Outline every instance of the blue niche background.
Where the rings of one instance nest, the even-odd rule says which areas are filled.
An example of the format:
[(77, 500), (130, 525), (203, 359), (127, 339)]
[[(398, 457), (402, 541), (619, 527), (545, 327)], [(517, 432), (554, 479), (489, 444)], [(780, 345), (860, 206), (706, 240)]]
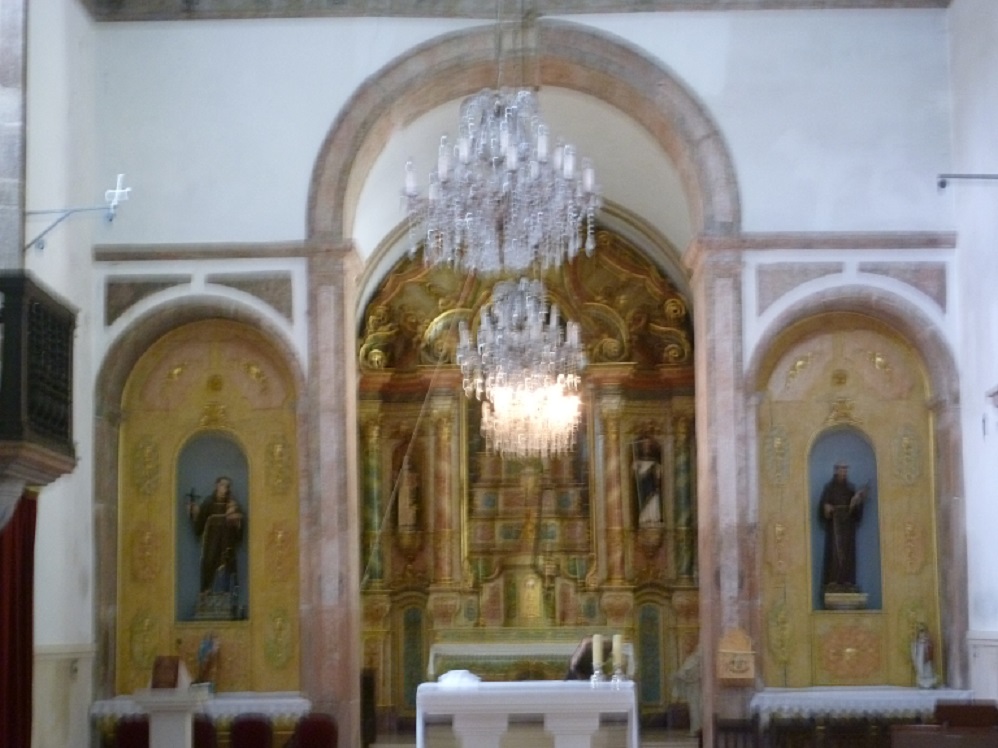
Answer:
[(819, 518), (818, 503), (825, 484), (833, 477), (834, 465), (841, 460), (849, 464), (849, 480), (858, 489), (870, 482), (856, 539), (857, 586), (868, 595), (868, 609), (882, 609), (881, 559), (876, 457), (870, 444), (859, 430), (852, 428), (839, 428), (822, 433), (813, 445), (808, 463), (809, 485), (809, 519), (811, 530), (811, 573), (814, 611), (824, 609), (823, 596), (821, 586), (825, 539), (824, 530)]
[(248, 589), (249, 585), (248, 523), (251, 519), (250, 512), (247, 459), (240, 445), (228, 435), (217, 432), (206, 432), (193, 437), (181, 450), (177, 464), (176, 501), (175, 518), (177, 531), (176, 546), (176, 617), (178, 621), (194, 621), (199, 589), (200, 541), (195, 534), (188, 513), (189, 495), (193, 489), (197, 503), (213, 492), (217, 477), (225, 476), (231, 479), (231, 492), (244, 512), (244, 535), (237, 554), (237, 574), (239, 582), (238, 606), (241, 611), (249, 611)]

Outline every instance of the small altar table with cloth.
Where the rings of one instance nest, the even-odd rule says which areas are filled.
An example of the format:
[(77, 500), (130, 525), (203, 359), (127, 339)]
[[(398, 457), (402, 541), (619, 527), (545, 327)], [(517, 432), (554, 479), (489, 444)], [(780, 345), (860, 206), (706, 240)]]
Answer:
[(606, 681), (594, 686), (588, 681), (520, 681), (516, 682), (484, 682), (456, 685), (443, 685), (439, 683), (424, 683), (418, 686), (416, 697), (416, 748), (426, 748), (426, 721), (433, 717), (451, 717), (453, 730), (461, 748), (499, 748), (511, 716), (542, 715), (547, 732), (553, 737), (554, 748), (590, 748), (592, 737), (599, 728), (601, 715), (625, 715), (627, 720), (627, 748), (639, 748), (639, 733), (636, 694), (633, 681), (614, 682)]
[(759, 715), (760, 723), (764, 727), (772, 717), (789, 718), (801, 718), (842, 719), (868, 717), (877, 717), (889, 719), (919, 719), (923, 721), (931, 720), (937, 701), (971, 701), (973, 691), (948, 689), (925, 689), (885, 686), (859, 687), (768, 688), (753, 695), (750, 701), (750, 712)]
[[(276, 734), (289, 737), (299, 719), (311, 710), (311, 701), (296, 692), (225, 692), (209, 696), (197, 710), (208, 715), (222, 733), (226, 732), (233, 719), (241, 713), (261, 713), (267, 715), (273, 722)], [(114, 724), (123, 717), (146, 714), (146, 711), (132, 695), (123, 695), (108, 699), (95, 701), (91, 706), (90, 715), (98, 731), (106, 736), (113, 735)]]

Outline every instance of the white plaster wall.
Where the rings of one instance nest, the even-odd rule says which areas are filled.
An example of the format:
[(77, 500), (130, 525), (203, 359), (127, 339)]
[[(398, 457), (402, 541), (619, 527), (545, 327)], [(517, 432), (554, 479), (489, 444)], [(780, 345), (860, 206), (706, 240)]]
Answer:
[[(969, 578), (970, 627), (977, 638), (998, 634), (998, 547), (995, 541), (998, 518), (998, 410), (984, 395), (998, 386), (998, 256), (998, 182), (960, 181), (948, 187), (957, 205), (959, 277), (958, 302), (962, 320), (961, 374)], [(998, 173), (995, 125), (998, 120), (998, 86), (994, 73), (998, 68), (998, 4), (990, 0), (954, 0), (950, 10), (954, 113), (954, 172)], [(989, 698), (998, 698), (998, 680), (972, 672), (972, 681), (990, 683)], [(979, 657), (975, 648), (972, 668), (997, 661), (994, 654)]]
[(937, 195), (934, 176), (950, 162), (945, 12), (906, 10), (839, 10), (640, 14), (591, 17), (592, 24), (622, 37), (660, 59), (695, 91), (719, 124), (734, 157), (743, 207), (744, 231), (938, 230), (953, 225), (948, 203)]
[[(35, 658), (33, 748), (84, 748), (90, 744), (87, 715), (92, 696), (94, 559), (92, 509), (92, 429), (94, 364), (89, 343), (95, 316), (89, 305), (91, 286), (90, 248), (108, 229), (100, 212), (74, 214), (47, 234), (45, 249), (27, 249), (24, 266), (45, 286), (78, 310), (75, 344), (73, 433), (78, 461), (75, 471), (44, 488), (38, 500), (35, 571)], [(102, 205), (103, 190), (115, 183), (115, 174), (101, 174), (95, 160), (93, 27), (79, 3), (60, 0), (32, 0), (28, 15), (27, 94), (27, 156), (26, 207), (28, 211)], [(31, 241), (54, 221), (57, 216), (27, 216), (24, 240)]]
[(126, 171), (134, 188), (131, 204), (109, 240), (114, 243), (199, 242), (296, 240), (304, 237), (309, 179), (325, 136), (343, 106), (367, 76), (407, 48), (447, 31), (471, 25), (467, 22), (408, 19), (309, 19), (298, 20), (210, 21), (102, 25), (97, 32), (99, 136), (102, 169), (106, 172)]
[[(93, 385), (93, 364), (88, 343), (95, 314), (89, 307), (91, 283), (90, 246), (107, 229), (99, 212), (73, 215), (48, 233), (45, 249), (27, 249), (24, 266), (45, 286), (78, 310), (74, 356), (74, 437), (78, 462), (76, 470), (44, 488), (39, 497), (36, 540), (35, 639), (37, 646), (90, 643), (93, 636), (93, 561), (91, 492)], [(93, 28), (79, 4), (55, 0), (33, 0), (29, 15), (26, 207), (30, 210), (101, 205), (106, 185), (100, 185), (95, 163), (93, 129)], [(25, 233), (28, 242), (49, 225), (54, 217), (28, 217)]]
[[(950, 203), (936, 193), (934, 175), (950, 161), (944, 12), (907, 10), (891, 11), (737, 12), (571, 17), (639, 45), (685, 79), (717, 119), (735, 156), (747, 230), (910, 230), (952, 228)], [(344, 103), (366, 77), (411, 46), (469, 22), (393, 19), (309, 19), (304, 21), (186, 22), (105, 25), (97, 34), (100, 173), (126, 172), (135, 189), (132, 201), (108, 238), (111, 243), (293, 240), (304, 236), (308, 180), (321, 143)], [(598, 168), (627, 151), (627, 141), (605, 132), (598, 142), (578, 141), (579, 151), (592, 154)], [(398, 204), (401, 177), (389, 193), (373, 198)], [(440, 130), (427, 134), (430, 151)], [(627, 196), (607, 195), (627, 206)], [(588, 127), (580, 137), (598, 138)]]

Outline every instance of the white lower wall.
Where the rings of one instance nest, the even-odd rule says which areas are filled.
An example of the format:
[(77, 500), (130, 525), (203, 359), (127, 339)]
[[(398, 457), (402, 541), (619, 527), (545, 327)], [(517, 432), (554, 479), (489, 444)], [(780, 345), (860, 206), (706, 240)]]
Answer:
[(94, 647), (76, 647), (68, 645), (36, 647), (34, 662), (32, 748), (87, 748), (98, 743), (91, 741), (91, 731), (83, 727), (89, 725), (89, 712), (92, 699), (92, 680), (95, 652)]
[(968, 634), (968, 645), (971, 674), (970, 685), (976, 699), (991, 699), (998, 700), (998, 631), (983, 632), (979, 631), (973, 631)]

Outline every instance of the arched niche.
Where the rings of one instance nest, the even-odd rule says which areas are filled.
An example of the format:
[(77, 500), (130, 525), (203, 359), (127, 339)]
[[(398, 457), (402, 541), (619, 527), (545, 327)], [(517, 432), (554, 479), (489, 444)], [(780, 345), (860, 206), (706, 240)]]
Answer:
[[(808, 456), (808, 485), (810, 498), (813, 610), (823, 610), (834, 604), (834, 598), (826, 600), (826, 591), (866, 595), (865, 609), (879, 610), (882, 606), (881, 554), (879, 513), (877, 499), (877, 462), (874, 448), (862, 430), (852, 426), (827, 428), (815, 439)], [(832, 498), (848, 493), (850, 506), (834, 506)], [(835, 487), (841, 474), (843, 491)]]
[[(180, 654), (192, 674), (198, 671), (197, 650), (206, 635), (215, 634), (220, 646), (216, 687), (220, 690), (300, 690), (299, 584), (298, 378), (288, 355), (266, 333), (238, 321), (222, 319), (188, 305), (193, 319), (176, 327), (138, 326), (120, 339), (119, 355), (102, 370), (106, 398), (98, 419), (98, 462), (108, 469), (98, 477), (108, 491), (99, 493), (98, 520), (101, 619), (102, 665), (107, 668), (106, 693), (128, 693), (147, 685), (152, 659), (161, 654)], [(231, 473), (246, 512), (246, 609), (232, 615), (190, 619), (178, 609), (179, 575), (188, 569), (179, 559), (190, 485), (212, 475), (198, 493), (207, 492), (221, 472)], [(200, 457), (192, 459), (189, 449), (199, 449)]]
[[(919, 625), (925, 625), (937, 643), (950, 634), (944, 627), (940, 581), (943, 569), (938, 544), (936, 476), (934, 465), (936, 418), (929, 368), (921, 352), (897, 329), (874, 317), (843, 311), (805, 317), (776, 335), (760, 369), (756, 421), (761, 549), (760, 606), (763, 682), (770, 687), (891, 684), (913, 686), (909, 645)], [(859, 581), (868, 598), (830, 606), (823, 597), (820, 577), (824, 550), (816, 500), (839, 459), (849, 461), (856, 481), (870, 481), (868, 501), (875, 511), (863, 517), (863, 543), (879, 549), (880, 570), (873, 553), (858, 558), (870, 576)]]

